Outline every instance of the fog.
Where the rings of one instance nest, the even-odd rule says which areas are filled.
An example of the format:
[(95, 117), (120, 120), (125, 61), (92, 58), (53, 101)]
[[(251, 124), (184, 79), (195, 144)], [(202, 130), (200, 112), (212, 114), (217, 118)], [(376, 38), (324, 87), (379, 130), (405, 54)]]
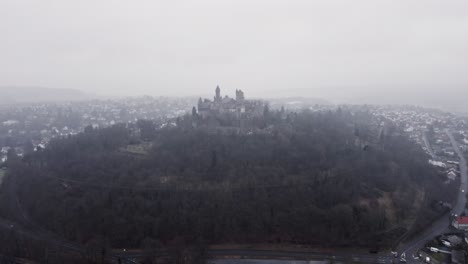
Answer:
[(210, 94), (218, 83), (230, 95), (237, 88), (243, 89), (247, 96), (264, 97), (295, 96), (321, 97), (337, 102), (408, 103), (450, 105), (453, 98), (468, 97), (468, 2), (419, 0), (407, 1), (378, 1), (372, 0), (350, 1), (332, 1), (328, 0), (304, 1), (253, 0), (147, 1), (83, 0), (79, 1), (47, 0), (1, 0), (0, 5), (0, 86), (36, 86), (78, 89), (92, 94), (109, 95), (187, 95)]

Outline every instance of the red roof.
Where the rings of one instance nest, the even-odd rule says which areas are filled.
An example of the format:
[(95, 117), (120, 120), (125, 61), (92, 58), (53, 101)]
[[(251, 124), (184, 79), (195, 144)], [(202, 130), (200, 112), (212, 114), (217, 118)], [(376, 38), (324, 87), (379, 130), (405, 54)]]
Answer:
[(457, 223), (460, 224), (468, 224), (468, 217), (466, 216), (461, 216), (463, 217), (458, 217), (457, 219)]

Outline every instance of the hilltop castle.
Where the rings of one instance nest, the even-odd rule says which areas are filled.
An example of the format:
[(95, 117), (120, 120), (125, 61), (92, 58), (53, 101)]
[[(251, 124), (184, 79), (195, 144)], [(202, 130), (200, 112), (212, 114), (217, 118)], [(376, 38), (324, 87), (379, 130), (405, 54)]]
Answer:
[(245, 118), (262, 116), (264, 112), (265, 104), (263, 101), (257, 100), (246, 100), (244, 96), (244, 92), (241, 90), (236, 90), (236, 98), (231, 98), (227, 96), (223, 97), (221, 95), (221, 90), (218, 85), (215, 90), (215, 95), (213, 101), (206, 99), (202, 100), (202, 98), (199, 99), (198, 104), (198, 114), (203, 118), (211, 117), (216, 116), (228, 114), (232, 114), (239, 118), (243, 117)]

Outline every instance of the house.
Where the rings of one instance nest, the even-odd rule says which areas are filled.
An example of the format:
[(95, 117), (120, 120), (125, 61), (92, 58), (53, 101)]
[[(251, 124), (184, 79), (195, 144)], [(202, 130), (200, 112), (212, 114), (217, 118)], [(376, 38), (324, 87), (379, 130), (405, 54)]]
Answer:
[(449, 156), (455, 156), (455, 152), (454, 151), (450, 151), (444, 150), (443, 153)]
[(7, 154), (10, 149), (10, 147), (2, 147), (0, 151), (2, 154)]
[(6, 120), (8, 121), (4, 121), (2, 124), (5, 126), (10, 126), (15, 125), (19, 123), (19, 121), (15, 120)]
[(468, 217), (466, 216), (461, 216), (457, 218), (452, 222), (452, 224), (453, 226), (458, 229), (463, 230), (468, 230)]
[(457, 175), (454, 171), (453, 172), (452, 170), (447, 173), (447, 178), (453, 181), (454, 180), (456, 179)]
[(447, 167), (445, 163), (440, 161), (429, 160), (429, 163), (433, 165), (438, 167), (445, 168)]
[(452, 172), (456, 175), (458, 175), (456, 176), (460, 175), (460, 172), (458, 171), (456, 166), (454, 167), (449, 167), (446, 171), (446, 173), (448, 173)]
[(460, 145), (460, 148), (463, 152), (467, 152), (468, 150), (468, 145)]
[(460, 245), (463, 241), (463, 240), (460, 236), (454, 235), (450, 235), (448, 236), (447, 237), (447, 241), (450, 242), (451, 245), (456, 246)]

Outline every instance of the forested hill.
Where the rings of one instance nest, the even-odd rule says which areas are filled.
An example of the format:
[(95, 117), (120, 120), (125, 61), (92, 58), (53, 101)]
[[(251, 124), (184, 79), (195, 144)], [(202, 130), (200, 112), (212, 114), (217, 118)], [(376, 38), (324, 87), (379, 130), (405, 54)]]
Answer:
[(247, 243), (260, 242), (351, 246), (388, 245), (400, 236), (420, 212), (427, 211), (429, 201), (447, 196), (441, 188), (442, 180), (427, 162), (427, 157), (419, 147), (400, 134), (398, 129), (387, 125), (384, 129), (376, 125), (371, 114), (362, 112), (339, 111), (314, 113), (306, 112), (285, 117), (278, 113), (269, 114), (264, 120), (260, 129), (247, 133), (210, 133), (205, 130), (179, 126), (161, 129), (145, 129), (145, 141), (140, 135), (122, 125), (99, 130), (87, 129), (85, 133), (69, 138), (55, 140), (44, 150), (28, 155), (21, 161), (10, 161), (8, 182), (15, 177), (18, 184), (21, 202), (35, 220), (43, 226), (74, 240), (85, 243), (97, 236), (107, 237), (112, 245), (118, 247), (137, 247), (150, 238), (166, 245), (175, 239), (182, 239), (189, 243), (202, 239), (208, 243)]

